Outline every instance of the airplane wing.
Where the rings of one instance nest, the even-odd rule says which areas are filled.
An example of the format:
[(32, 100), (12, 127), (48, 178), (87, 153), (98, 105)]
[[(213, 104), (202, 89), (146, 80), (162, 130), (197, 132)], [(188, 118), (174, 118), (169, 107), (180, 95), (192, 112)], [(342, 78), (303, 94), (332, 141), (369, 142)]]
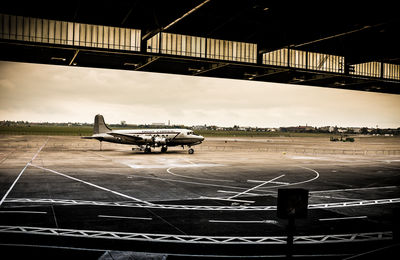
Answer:
[(121, 138), (122, 141), (134, 143), (135, 142), (141, 141), (145, 140), (141, 137), (134, 135), (118, 133), (108, 132), (110, 133), (106, 133), (115, 137)]

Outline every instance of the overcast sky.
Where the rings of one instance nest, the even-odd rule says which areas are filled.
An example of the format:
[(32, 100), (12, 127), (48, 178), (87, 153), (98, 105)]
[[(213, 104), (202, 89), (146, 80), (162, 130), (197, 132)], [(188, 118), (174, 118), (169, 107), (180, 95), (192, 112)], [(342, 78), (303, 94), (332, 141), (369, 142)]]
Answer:
[(222, 79), (141, 72), (61, 66), (6, 62), (0, 62), (0, 120), (21, 120), (33, 122), (93, 122), (95, 114), (103, 114), (107, 123), (119, 123), (123, 120), (132, 124), (166, 123), (170, 120), (171, 124), (231, 126), (235, 125), (246, 126), (271, 127), (304, 125), (321, 126), (334, 125), (341, 126), (400, 127), (400, 95), (385, 94), (294, 85)]

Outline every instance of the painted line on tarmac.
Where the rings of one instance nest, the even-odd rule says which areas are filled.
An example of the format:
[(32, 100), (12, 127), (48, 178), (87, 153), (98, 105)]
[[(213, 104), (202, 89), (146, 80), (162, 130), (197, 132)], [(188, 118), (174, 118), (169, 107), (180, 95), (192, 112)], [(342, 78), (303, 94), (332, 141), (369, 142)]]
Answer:
[(355, 198), (342, 197), (330, 196), (326, 196), (316, 195), (310, 194), (310, 199), (311, 197), (315, 198), (313, 197), (320, 198), (335, 199), (337, 199), (344, 200), (342, 199), (354, 201), (358, 201), (361, 199)]
[[(246, 195), (251, 196), (269, 196), (273, 194), (276, 194), (274, 193), (266, 194), (265, 192), (264, 194), (258, 193), (248, 193), (250, 192), (246, 193)], [(233, 191), (217, 190), (217, 192), (222, 193), (236, 194), (240, 192)]]
[(172, 179), (156, 177), (147, 176), (131, 175), (127, 176), (129, 177), (136, 177), (140, 178), (153, 179), (162, 181), (173, 182), (183, 183), (190, 184), (200, 185), (214, 187), (226, 188), (237, 189), (244, 189), (242, 190), (248, 189), (244, 187), (232, 186), (225, 185), (206, 183), (190, 181), (187, 181)]
[(212, 223), (224, 223), (241, 224), (272, 224), (277, 225), (278, 223), (278, 221), (274, 220), (210, 220), (207, 222)]
[(48, 142), (49, 138), (48, 137), (44, 144), (40, 147), (36, 153), (32, 158), (25, 166), (21, 171), (10, 187), (7, 191), (5, 195), (3, 197), (0, 202), (0, 208), (6, 198), (12, 190), (24, 172), (31, 163), (35, 160), (38, 155)]
[[(286, 182), (285, 182), (269, 181), (269, 183), (284, 185), (286, 185), (291, 184)], [(247, 180), (247, 182), (260, 183), (265, 181), (255, 180)]]
[(349, 217), (333, 218), (329, 218), (319, 219), (319, 221), (330, 221), (345, 220), (360, 219), (367, 219), (367, 216), (355, 216), (353, 217)]
[(111, 190), (95, 184), (85, 181), (82, 180), (65, 174), (49, 169), (39, 166), (38, 165), (30, 164), (31, 166), (60, 175), (62, 176), (88, 185), (105, 191), (110, 192), (116, 195), (124, 197), (135, 201), (149, 205), (153, 205), (152, 203), (130, 196), (126, 195), (116, 191)]
[(194, 177), (183, 175), (178, 174), (171, 171), (171, 169), (176, 168), (178, 167), (171, 167), (166, 170), (169, 174), (179, 177), (192, 179), (201, 180), (211, 181), (226, 182), (234, 182), (233, 180), (221, 179), (202, 178), (200, 177)]
[(41, 211), (0, 211), (0, 214), (46, 214), (49, 212)]
[(125, 219), (140, 220), (144, 220), (149, 221), (153, 220), (152, 218), (140, 217), (136, 217), (122, 216), (106, 215), (98, 215), (99, 218), (108, 218), (121, 219)]
[(234, 202), (247, 203), (251, 203), (249, 204), (255, 203), (255, 201), (245, 200), (233, 199), (227, 198), (211, 197), (202, 196), (198, 198), (201, 199), (207, 199), (216, 200), (227, 201)]
[[(136, 177), (140, 178), (153, 179), (162, 181), (166, 181), (182, 183), (198, 185), (206, 186), (223, 188), (238, 189), (244, 190), (249, 188), (237, 186), (222, 185), (218, 184), (206, 183), (201, 182), (187, 181), (172, 179), (163, 178), (157, 177), (146, 176), (132, 175), (127, 176), (130, 177)], [(262, 187), (259, 191), (264, 192), (269, 192), (265, 190), (268, 189), (276, 188), (280, 187), (291, 186), (295, 185), (302, 184), (313, 181), (318, 178), (319, 178), (320, 175), (317, 171), (310, 168), (299, 166), (295, 166), (297, 167), (309, 170), (315, 173), (317, 175), (316, 176), (310, 179), (304, 181), (293, 183), (292, 183), (285, 185), (278, 185), (266, 187)]]
[(400, 187), (400, 186), (378, 186), (376, 187), (368, 187), (354, 188), (336, 189), (328, 190), (314, 191), (310, 191), (310, 194), (320, 193), (335, 192), (352, 191), (357, 191), (362, 190), (360, 191), (366, 190), (383, 189), (395, 189)]
[[(294, 167), (305, 169), (313, 172), (315, 175), (314, 177), (307, 180), (298, 182), (283, 184), (273, 186), (263, 187), (260, 189), (259, 190), (259, 191), (264, 192), (266, 192), (266, 189), (278, 188), (283, 187), (292, 186), (307, 183), (313, 181), (319, 178), (320, 177), (320, 173), (317, 171), (313, 169), (307, 167), (301, 166), (296, 166)], [(251, 180), (254, 181), (256, 180)]]
[(259, 183), (261, 184), (255, 186), (251, 188), (241, 192), (225, 191), (218, 190), (218, 192), (227, 193), (233, 193), (234, 195), (227, 198), (209, 197), (199, 197), (202, 198), (230, 201), (237, 202), (251, 203), (255, 203), (255, 201), (252, 201), (238, 200), (234, 198), (238, 197), (242, 195), (249, 196), (253, 196), (256, 194), (250, 192), (265, 185), (266, 184), (270, 183), (274, 183), (274, 181), (285, 176), (284, 174), (267, 181), (255, 180), (248, 180), (248, 182)]
[(18, 149), (14, 149), (14, 150), (8, 153), (0, 162), (0, 164), (4, 164), (2, 163), (4, 162)]
[(298, 168), (302, 168), (313, 172), (317, 175), (314, 178), (301, 182), (290, 184), (289, 184), (286, 186), (293, 185), (302, 184), (310, 182), (315, 180), (319, 178), (320, 176), (319, 172), (313, 169), (307, 167), (301, 166), (297, 166)]
[(45, 147), (49, 140), (49, 138), (47, 138), (47, 140), (45, 142), (39, 149), (33, 157), (29, 162), (28, 164), (32, 163), (36, 158), (44, 147)]
[(285, 176), (284, 174), (283, 174), (279, 176), (267, 181), (262, 181), (260, 184), (253, 187), (249, 189), (242, 192), (236, 194), (228, 198), (228, 199), (232, 199), (242, 195), (245, 195), (246, 193), (261, 187), (261, 186), (265, 186), (264, 185), (274, 181)]

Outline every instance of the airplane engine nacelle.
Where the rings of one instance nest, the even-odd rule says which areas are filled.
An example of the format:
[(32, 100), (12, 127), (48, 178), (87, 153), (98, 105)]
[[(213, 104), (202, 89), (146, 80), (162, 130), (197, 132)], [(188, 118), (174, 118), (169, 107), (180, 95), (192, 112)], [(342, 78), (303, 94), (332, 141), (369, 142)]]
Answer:
[(166, 138), (162, 137), (155, 137), (154, 140), (155, 144), (157, 144), (159, 146), (165, 145), (166, 143)]
[(151, 143), (153, 140), (152, 136), (144, 136), (142, 137), (145, 143)]

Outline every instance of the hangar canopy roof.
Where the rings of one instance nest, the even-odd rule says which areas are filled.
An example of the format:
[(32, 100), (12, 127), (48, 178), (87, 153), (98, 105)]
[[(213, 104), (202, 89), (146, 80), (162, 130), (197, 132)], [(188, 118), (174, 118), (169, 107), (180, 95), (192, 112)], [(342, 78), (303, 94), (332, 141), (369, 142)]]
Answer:
[[(22, 2), (10, 1), (2, 4), (0, 11), (2, 18), (0, 42), (1, 46), (1, 59), (28, 62), (135, 70), (273, 82), (289, 83), (400, 94), (399, 26), (398, 12), (395, 3), (383, 2), (378, 5), (344, 5), (337, 2), (308, 5), (283, 2), (278, 5), (259, 0), (246, 0), (138, 1), (63, 1), (55, 3), (31, 1)], [(44, 38), (45, 26), (53, 26), (50, 20), (70, 22), (57, 28), (57, 22), (54, 23), (55, 42)], [(110, 42), (118, 40), (118, 44), (104, 46), (106, 34)], [(22, 37), (18, 37), (19, 25)], [(70, 32), (74, 33), (73, 38), (69, 39)], [(115, 30), (112, 39), (110, 30)], [(57, 32), (61, 39), (57, 43)], [(64, 31), (66, 39), (62, 41)]]

